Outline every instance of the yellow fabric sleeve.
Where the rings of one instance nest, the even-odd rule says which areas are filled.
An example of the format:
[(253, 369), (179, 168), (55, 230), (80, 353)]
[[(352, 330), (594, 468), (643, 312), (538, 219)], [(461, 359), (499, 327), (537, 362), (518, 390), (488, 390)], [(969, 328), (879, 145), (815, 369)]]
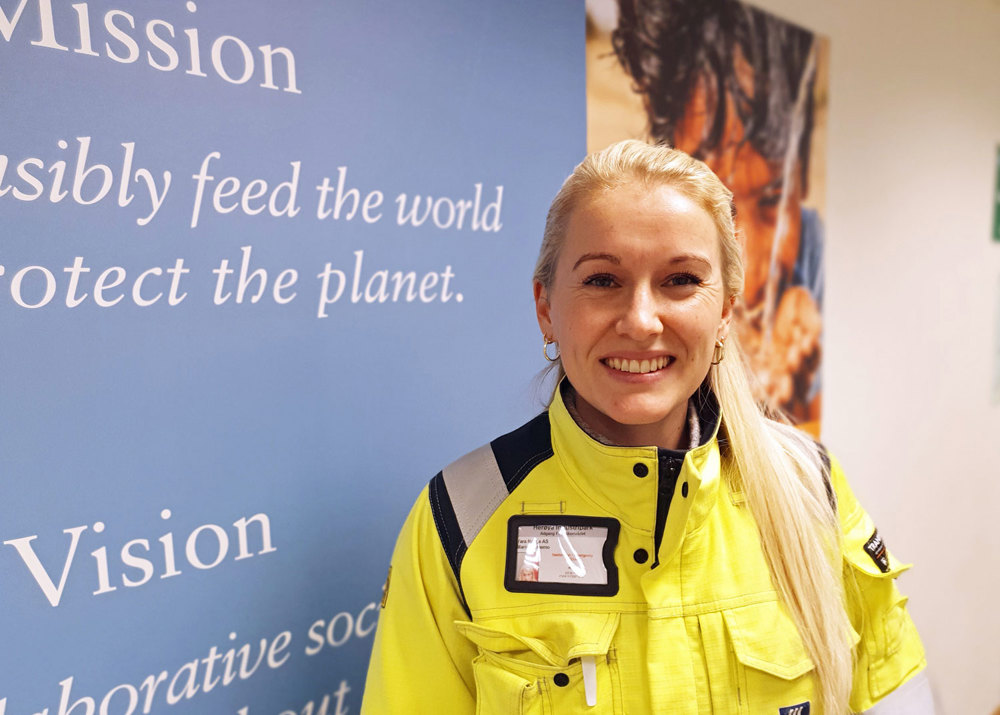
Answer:
[(454, 621), (467, 621), (458, 585), (437, 533), (425, 487), (410, 513), (398, 538), (392, 558), (390, 574), (375, 636), (361, 710), (362, 715), (428, 714), (432, 715), (474, 713), (476, 705), (472, 661), (477, 654), (477, 648), (455, 630)]
[(860, 505), (847, 483), (839, 464), (832, 460), (832, 482), (836, 494), (843, 537), (844, 579), (849, 617), (853, 627), (860, 637), (855, 654), (854, 679), (850, 704), (854, 712), (864, 712), (926, 667), (925, 653), (915, 626), (906, 610), (907, 598), (899, 592), (894, 580), (911, 565), (899, 561), (886, 549), (872, 519)]

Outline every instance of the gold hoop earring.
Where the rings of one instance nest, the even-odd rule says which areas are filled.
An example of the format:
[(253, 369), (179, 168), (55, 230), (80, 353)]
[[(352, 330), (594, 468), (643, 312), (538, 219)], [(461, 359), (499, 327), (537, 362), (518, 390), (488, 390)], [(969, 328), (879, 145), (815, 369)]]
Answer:
[[(544, 341), (543, 350), (543, 354), (546, 360), (550, 362), (555, 362), (559, 360), (560, 354), (558, 343), (549, 339), (549, 338), (543, 336)], [(554, 357), (549, 357), (548, 348), (551, 344), (556, 346), (556, 353)]]
[(714, 349), (712, 365), (718, 365), (724, 360), (725, 354), (725, 341), (722, 339), (717, 339)]

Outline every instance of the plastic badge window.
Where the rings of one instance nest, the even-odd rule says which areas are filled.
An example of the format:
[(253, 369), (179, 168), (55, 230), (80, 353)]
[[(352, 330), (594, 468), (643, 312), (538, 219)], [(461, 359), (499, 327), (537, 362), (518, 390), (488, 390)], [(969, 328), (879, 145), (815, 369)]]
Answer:
[(617, 520), (607, 518), (553, 515), (513, 516), (508, 523), (508, 537), (505, 585), (508, 591), (607, 596), (618, 592), (618, 575), (614, 560), (614, 550), (617, 543), (620, 527)]

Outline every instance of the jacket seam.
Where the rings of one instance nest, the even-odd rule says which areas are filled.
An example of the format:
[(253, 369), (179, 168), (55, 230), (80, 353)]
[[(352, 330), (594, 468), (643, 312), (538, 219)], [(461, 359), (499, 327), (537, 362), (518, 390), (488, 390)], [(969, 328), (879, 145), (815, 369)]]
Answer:
[[(517, 470), (508, 485), (508, 497), (539, 464), (555, 455), (552, 448), (550, 447), (528, 458)], [(503, 502), (499, 502), (493, 510), (495, 512)]]

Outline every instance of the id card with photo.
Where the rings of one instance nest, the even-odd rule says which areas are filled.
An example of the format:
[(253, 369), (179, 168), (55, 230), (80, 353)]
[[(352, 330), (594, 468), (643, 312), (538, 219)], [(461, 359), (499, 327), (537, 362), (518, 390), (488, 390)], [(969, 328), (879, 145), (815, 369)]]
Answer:
[(611, 518), (555, 515), (522, 515), (513, 517), (508, 521), (508, 538), (505, 575), (505, 586), (508, 591), (562, 594), (595, 595), (607, 596), (616, 594), (618, 589), (618, 577), (614, 556), (620, 529), (618, 521)]

